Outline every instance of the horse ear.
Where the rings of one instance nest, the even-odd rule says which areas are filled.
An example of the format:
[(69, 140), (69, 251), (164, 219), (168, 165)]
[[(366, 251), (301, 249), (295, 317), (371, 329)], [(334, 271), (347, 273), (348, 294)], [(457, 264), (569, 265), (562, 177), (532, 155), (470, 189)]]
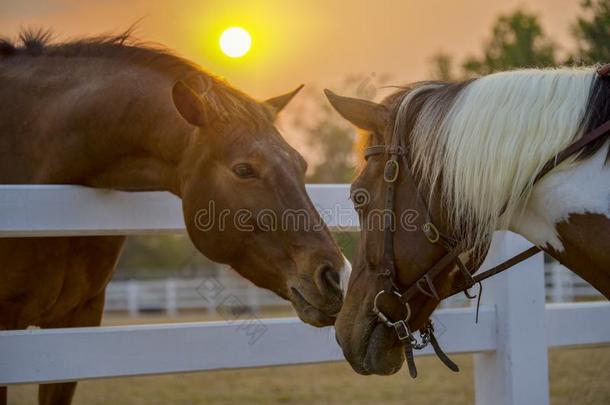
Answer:
[(204, 104), (201, 98), (188, 86), (182, 81), (178, 81), (173, 87), (172, 92), (172, 96), (175, 107), (184, 119), (191, 124), (200, 127), (206, 126), (207, 121), (207, 117)]
[(272, 111), (277, 115), (296, 95), (305, 85), (301, 85), (291, 92), (286, 94), (268, 99), (263, 102), (263, 104), (271, 108)]
[(388, 108), (383, 105), (366, 100), (340, 96), (325, 88), (324, 92), (334, 109), (343, 117), (359, 128), (368, 131), (376, 131), (383, 133), (389, 117), (389, 113)]

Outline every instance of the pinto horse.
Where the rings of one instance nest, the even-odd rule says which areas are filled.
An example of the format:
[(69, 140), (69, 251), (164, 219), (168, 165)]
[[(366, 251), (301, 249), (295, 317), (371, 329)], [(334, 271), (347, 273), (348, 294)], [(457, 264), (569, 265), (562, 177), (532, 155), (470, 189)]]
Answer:
[[(128, 34), (56, 44), (49, 43), (47, 34), (23, 33), (21, 47), (5, 40), (0, 44), (0, 184), (72, 184), (127, 191), (168, 191), (181, 198), (187, 231), (196, 248), (212, 260), (228, 264), (252, 282), (290, 301), (303, 321), (316, 326), (332, 325), (343, 301), (339, 275), (344, 267), (344, 258), (306, 193), (304, 182), (306, 164), (301, 155), (287, 144), (274, 125), (274, 118), (299, 90), (260, 103), (169, 51), (136, 43)], [(91, 237), (19, 238), (0, 239), (0, 330), (25, 328), (33, 324), (44, 328), (98, 326), (102, 316), (105, 287), (110, 279), (125, 239), (123, 235)], [(272, 228), (259, 226), (256, 214), (262, 211), (280, 216), (288, 210), (306, 216), (314, 226)], [(38, 398), (41, 404), (70, 404), (76, 382), (41, 385)], [(208, 221), (203, 232), (198, 215), (213, 204), (216, 212), (250, 212), (238, 222), (224, 216), (225, 221)], [(0, 403), (6, 402), (6, 387), (0, 387)]]
[[(573, 143), (606, 128), (610, 119), (610, 80), (605, 69), (596, 72), (594, 68), (523, 70), (499, 73), (459, 83), (423, 82), (399, 89), (380, 104), (326, 93), (331, 103), (340, 114), (364, 132), (362, 141), (366, 159), (357, 178), (352, 185), (352, 198), (361, 218), (360, 245), (343, 307), (335, 325), (339, 342), (353, 369), (362, 374), (392, 374), (400, 369), (406, 356), (413, 376), (411, 341), (395, 327), (404, 319), (403, 331), (427, 331), (428, 319), (442, 297), (450, 294), (478, 269), (488, 249), (493, 231), (507, 229), (520, 234), (586, 280), (610, 299), (610, 187), (609, 144), (605, 132), (565, 160), (556, 158)], [(461, 246), (461, 260), (441, 261), (454, 246)], [(431, 280), (424, 280), (434, 266), (439, 270)]]

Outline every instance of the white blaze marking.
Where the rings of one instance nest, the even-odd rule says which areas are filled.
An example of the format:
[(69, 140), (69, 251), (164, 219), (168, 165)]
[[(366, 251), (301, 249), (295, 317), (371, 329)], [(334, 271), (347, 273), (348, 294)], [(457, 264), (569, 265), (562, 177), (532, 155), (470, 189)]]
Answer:
[(341, 270), (340, 277), (340, 285), (344, 298), (346, 295), (350, 277), (351, 275), (352, 268), (351, 264), (345, 256), (343, 256), (344, 258), (344, 264)]

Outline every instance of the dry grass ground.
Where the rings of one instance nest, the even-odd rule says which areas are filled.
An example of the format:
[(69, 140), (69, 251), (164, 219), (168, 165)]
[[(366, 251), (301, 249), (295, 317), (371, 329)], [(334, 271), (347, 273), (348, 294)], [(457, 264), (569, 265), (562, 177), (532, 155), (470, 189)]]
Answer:
[[(454, 356), (462, 370), (459, 374), (450, 373), (434, 357), (418, 358), (420, 374), (417, 380), (411, 380), (405, 370), (392, 377), (359, 376), (345, 363), (322, 364), (305, 366), (273, 367), (245, 370), (208, 372), (184, 374), (85, 381), (79, 384), (74, 403), (78, 405), (117, 404), (133, 405), (180, 404), (335, 404), (416, 404), (453, 405), (473, 403), (473, 370), (472, 355)], [(610, 347), (550, 350), (551, 400), (552, 405), (610, 405)], [(35, 386), (27, 385), (9, 388), (9, 404), (34, 404), (36, 397)], [(125, 318), (106, 318), (106, 323), (119, 324), (126, 323)], [(181, 316), (180, 321), (192, 320)], [(150, 318), (144, 318), (144, 322), (152, 322)]]

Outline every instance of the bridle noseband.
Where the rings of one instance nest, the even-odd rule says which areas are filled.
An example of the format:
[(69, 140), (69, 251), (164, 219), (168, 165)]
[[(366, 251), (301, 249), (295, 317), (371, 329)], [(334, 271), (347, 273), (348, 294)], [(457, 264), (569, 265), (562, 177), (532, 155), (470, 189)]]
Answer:
[[(430, 319), (420, 331), (420, 342), (413, 334), (408, 324), (413, 312), (409, 302), (418, 292), (440, 301), (462, 292), (470, 299), (477, 298), (477, 321), (482, 288), (482, 281), (508, 269), (541, 251), (540, 247), (534, 246), (482, 273), (474, 275), (477, 269), (469, 270), (459, 257), (467, 248), (463, 242), (457, 241), (439, 230), (434, 224), (429, 208), (416, 185), (417, 201), (424, 216), (424, 224), (419, 228), (430, 244), (442, 246), (446, 250), (446, 254), (403, 292), (397, 285), (397, 271), (394, 254), (394, 217), (397, 181), (402, 167), (415, 182), (408, 160), (406, 148), (398, 131), (393, 130), (390, 145), (375, 145), (365, 149), (364, 156), (366, 160), (374, 156), (385, 155), (386, 159), (383, 175), (385, 189), (383, 219), (383, 254), (378, 275), (383, 281), (383, 288), (378, 291), (373, 301), (373, 312), (381, 323), (395, 330), (398, 338), (404, 345), (405, 356), (411, 377), (415, 378), (417, 374), (414, 359), (413, 350), (421, 350), (430, 343), (440, 360), (450, 369), (457, 372), (459, 368), (441, 349), (434, 334), (434, 327)], [(534, 179), (534, 184), (558, 165), (581, 150), (586, 146), (608, 134), (610, 130), (610, 120), (582, 137), (548, 161)], [(440, 296), (434, 284), (434, 279), (448, 268), (452, 264), (457, 266), (463, 278), (463, 284)], [(398, 300), (406, 309), (406, 316), (402, 319), (393, 322), (379, 307), (379, 300), (384, 294), (388, 294)], [(598, 75), (603, 76), (610, 74), (610, 64), (598, 68)], [(475, 296), (470, 295), (469, 290), (479, 284), (479, 293)]]

